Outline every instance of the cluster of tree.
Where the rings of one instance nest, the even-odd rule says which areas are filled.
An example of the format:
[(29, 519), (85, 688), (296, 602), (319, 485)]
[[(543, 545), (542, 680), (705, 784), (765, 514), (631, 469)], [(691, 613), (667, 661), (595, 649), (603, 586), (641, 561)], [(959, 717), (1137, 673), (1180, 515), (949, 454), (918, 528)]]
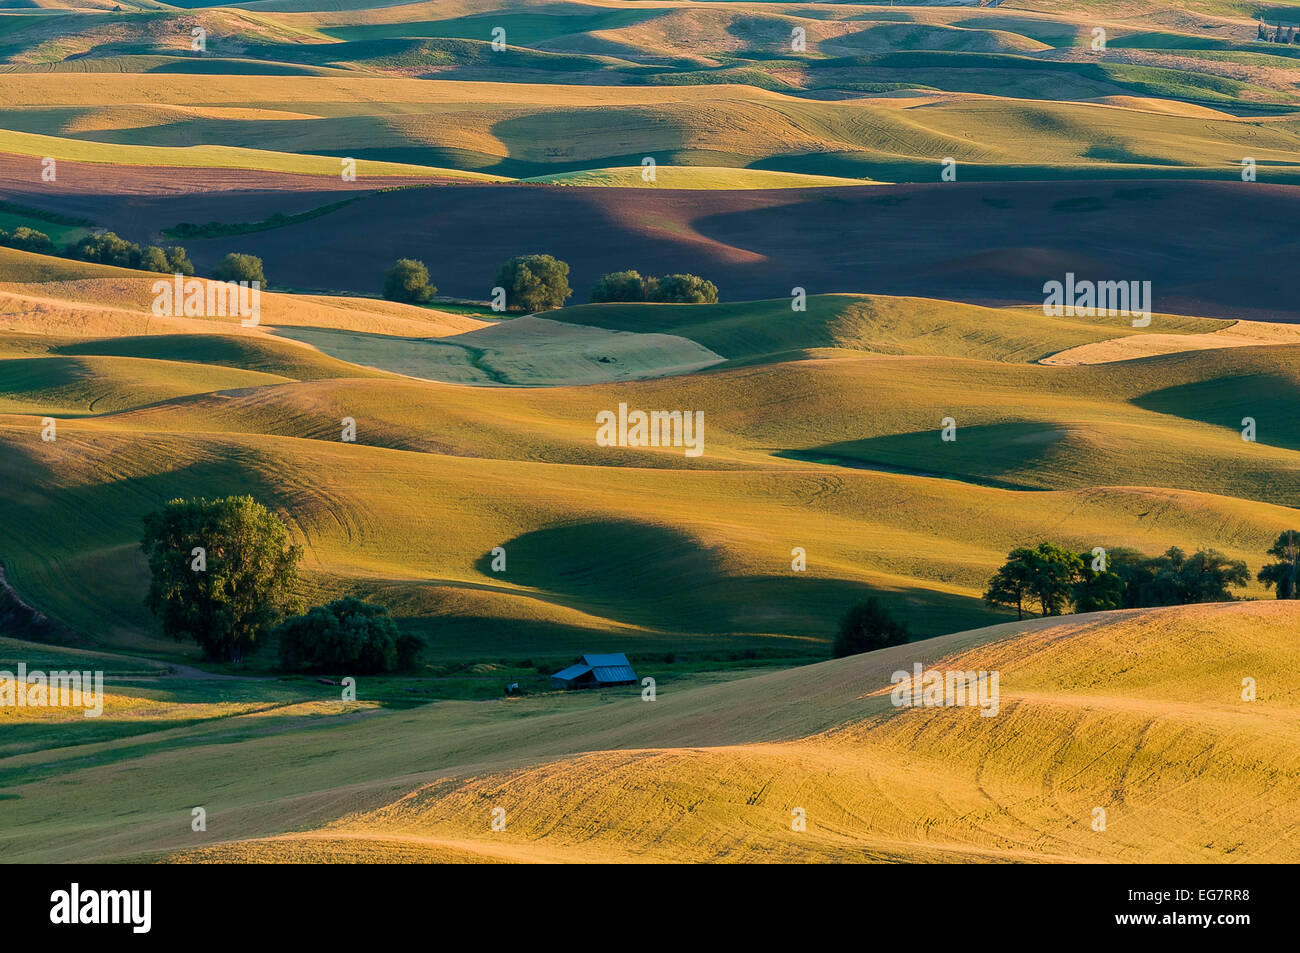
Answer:
[(1261, 18), (1259, 22), (1257, 35), (1258, 39), (1268, 42), (1288, 44), (1294, 44), (1300, 41), (1299, 28), (1295, 27), (1286, 28), (1279, 23), (1270, 35), (1266, 22)]
[(984, 599), (989, 605), (1013, 607), (1022, 619), (1027, 608), (1044, 616), (1060, 615), (1067, 611), (1086, 612), (1114, 609), (1229, 601), (1236, 599), (1230, 588), (1245, 586), (1252, 576), (1243, 561), (1233, 560), (1214, 549), (1202, 549), (1189, 556), (1176, 546), (1153, 558), (1127, 548), (1117, 548), (1107, 552), (1077, 553), (1044, 541), (1034, 548), (1022, 547), (1011, 551), (1006, 562), (990, 580)]
[(44, 233), (26, 226), (19, 226), (12, 232), (0, 229), (0, 245), (26, 251), (44, 254), (51, 254), (54, 250), (54, 245), (49, 236)]
[[(166, 274), (195, 275), (195, 269), (188, 257), (186, 249), (180, 246), (141, 246), (110, 232), (88, 235), (58, 250), (47, 234), (25, 226), (20, 226), (11, 232), (0, 230), (0, 245), (43, 254), (60, 254), (64, 257), (97, 263)], [(259, 282), (262, 287), (266, 284), (262, 259), (256, 256), (229, 252), (212, 271), (214, 280)]]
[(643, 277), (634, 269), (602, 275), (593, 287), (589, 297), (590, 302), (629, 302), (718, 303), (718, 288), (711, 282), (692, 274), (673, 274), (661, 278)]
[(275, 632), (279, 639), (279, 658), (281, 669), (288, 671), (326, 671), (369, 674), (412, 669), (422, 644), (418, 638), (400, 632), (385, 607), (348, 597), (312, 609), (306, 614), (285, 620), (276, 627)]
[(145, 517), (142, 546), (152, 578), (145, 604), (161, 621), (164, 631), (178, 641), (196, 641), (208, 659), (240, 662), (273, 635), (280, 636), (280, 661), (289, 670), (333, 669), (364, 674), (412, 667), (422, 643), (399, 632), (385, 608), (353, 599), (339, 600), (287, 619), (304, 608), (295, 594), (302, 548), (290, 544), (286, 527), (278, 517), (248, 495), (215, 499), (175, 499)]
[(521, 310), (529, 313), (560, 308), (572, 294), (568, 281), (569, 265), (549, 255), (532, 254), (513, 258), (502, 265), (496, 274), (495, 285), (505, 290), (505, 304), (508, 310)]
[(906, 643), (910, 637), (906, 624), (896, 621), (878, 597), (870, 597), (867, 601), (850, 608), (841, 620), (833, 648), (833, 656), (837, 658)]
[[(531, 254), (513, 258), (503, 264), (496, 274), (495, 285), (505, 291), (505, 308), (514, 311), (539, 312), (563, 307), (572, 294), (568, 279), (570, 271), (568, 264), (549, 255)], [(719, 289), (711, 282), (691, 274), (673, 274), (661, 278), (643, 277), (636, 271), (629, 270), (602, 275), (590, 293), (591, 302), (628, 302), (717, 303)], [(418, 304), (428, 303), (438, 291), (431, 282), (427, 266), (422, 261), (405, 258), (399, 260), (384, 274), (383, 297), (389, 300)]]
[(193, 275), (194, 269), (184, 248), (177, 246), (168, 247), (150, 246), (144, 248), (111, 232), (98, 235), (88, 235), (67, 246), (63, 256), (80, 260), (161, 273)]
[(431, 284), (428, 269), (422, 261), (404, 258), (398, 260), (385, 276), (383, 288), (383, 297), (388, 300), (418, 304), (428, 303), (437, 292), (437, 288)]

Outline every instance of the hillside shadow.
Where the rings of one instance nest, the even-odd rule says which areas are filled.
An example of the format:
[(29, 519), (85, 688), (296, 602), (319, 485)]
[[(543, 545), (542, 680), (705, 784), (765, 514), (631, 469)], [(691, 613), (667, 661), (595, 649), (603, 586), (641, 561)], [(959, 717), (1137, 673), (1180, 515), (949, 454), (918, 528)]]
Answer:
[(1256, 420), (1258, 442), (1291, 450), (1300, 450), (1300, 428), (1296, 422), (1300, 417), (1300, 386), (1294, 378), (1278, 373), (1232, 375), (1159, 389), (1133, 399), (1132, 403), (1146, 410), (1226, 428), (1241, 433), (1243, 418), (1250, 417)]
[(838, 442), (804, 450), (783, 450), (774, 454), (779, 457), (920, 476), (950, 479), (1010, 490), (1042, 490), (1043, 484), (1025, 482), (1023, 474), (1046, 468), (1047, 462), (1061, 451), (1067, 432), (1065, 428), (1049, 423), (1024, 421), (980, 426), (958, 427), (956, 441), (944, 442), (938, 429)]
[(789, 550), (771, 554), (771, 573), (732, 572), (725, 550), (691, 534), (659, 525), (622, 520), (579, 522), (526, 533), (505, 543), (508, 570), (503, 574), (491, 572), (491, 554), (478, 559), (475, 568), (486, 576), (535, 588), (556, 601), (615, 622), (662, 630), (688, 640), (695, 635), (759, 635), (795, 641), (812, 650), (832, 638), (844, 610), (876, 594), (907, 618), (915, 637), (923, 637), (996, 621), (977, 600), (916, 587), (884, 591), (858, 581), (790, 570)]

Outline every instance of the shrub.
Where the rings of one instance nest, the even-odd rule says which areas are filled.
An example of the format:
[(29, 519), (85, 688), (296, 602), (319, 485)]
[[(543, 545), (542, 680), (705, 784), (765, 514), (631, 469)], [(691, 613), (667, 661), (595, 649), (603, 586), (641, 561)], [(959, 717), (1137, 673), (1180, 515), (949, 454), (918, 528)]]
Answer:
[(422, 643), (414, 637), (400, 633), (385, 607), (350, 597), (312, 608), (307, 614), (285, 620), (274, 630), (280, 641), (279, 655), (281, 667), (288, 671), (334, 671), (362, 674), (373, 674), (412, 668)]
[(106, 232), (100, 235), (87, 235), (66, 249), (67, 256), (81, 260), (127, 268), (133, 268), (139, 266), (141, 251), (139, 246), (122, 238), (113, 232)]
[(428, 302), (437, 291), (436, 287), (430, 284), (429, 275), (426, 265), (419, 261), (404, 258), (398, 260), (384, 277), (383, 298), (390, 300), (417, 304)]
[(907, 626), (896, 621), (877, 597), (871, 597), (865, 602), (851, 608), (841, 620), (833, 651), (836, 658), (906, 643), (909, 637)]

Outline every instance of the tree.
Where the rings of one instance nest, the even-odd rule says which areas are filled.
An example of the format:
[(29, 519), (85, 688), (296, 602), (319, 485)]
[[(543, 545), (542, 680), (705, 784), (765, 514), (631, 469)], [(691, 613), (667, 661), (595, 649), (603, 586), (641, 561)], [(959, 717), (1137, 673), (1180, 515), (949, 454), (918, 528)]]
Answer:
[(1038, 601), (1043, 616), (1060, 615), (1069, 605), (1075, 584), (1083, 578), (1083, 563), (1078, 554), (1047, 542), (1042, 542), (1033, 550), (1031, 562), (1032, 567), (1031, 590)]
[(833, 650), (834, 657), (839, 658), (907, 642), (909, 637), (908, 629), (905, 625), (895, 620), (877, 597), (870, 597), (867, 601), (851, 608), (841, 620)]
[(1276, 557), (1277, 561), (1264, 566), (1258, 574), (1258, 579), (1268, 588), (1276, 587), (1277, 599), (1300, 599), (1300, 587), (1296, 584), (1300, 573), (1300, 531), (1289, 530), (1282, 533), (1268, 551), (1268, 555)]
[(1244, 561), (1232, 561), (1216, 550), (1200, 550), (1190, 557), (1177, 547), (1172, 547), (1153, 561), (1154, 579), (1143, 587), (1140, 598), (1142, 605), (1171, 605), (1231, 601), (1236, 598), (1227, 587), (1247, 585), (1251, 577)]
[(157, 246), (150, 246), (142, 251), (139, 267), (143, 270), (162, 273), (172, 273), (166, 254), (163, 249)]
[(641, 275), (634, 269), (602, 275), (593, 287), (589, 296), (590, 302), (634, 302), (646, 300), (646, 285)]
[(657, 279), (653, 288), (648, 295), (649, 300), (660, 302), (685, 303), (718, 303), (718, 288), (711, 282), (692, 274), (674, 274)]
[(1033, 549), (1018, 548), (1010, 553), (1007, 561), (991, 579), (984, 598), (991, 605), (1016, 606), (1019, 618), (1023, 618), (1025, 601), (1036, 601), (1043, 616), (1060, 615), (1069, 605), (1077, 584), (1084, 579), (1084, 564), (1079, 555), (1048, 542), (1043, 542)]
[(1093, 557), (1091, 552), (1079, 554), (1081, 569), (1080, 575), (1073, 588), (1072, 596), (1075, 612), (1089, 612), (1116, 609), (1124, 607), (1125, 587), (1123, 578), (1109, 568), (1109, 553), (1107, 560), (1108, 569), (1100, 570), (1092, 568)]
[(1033, 570), (1031, 549), (1022, 547), (1009, 552), (1007, 560), (991, 578), (983, 598), (991, 607), (1000, 605), (1017, 608), (1018, 619), (1023, 619), (1025, 601), (1032, 597), (1031, 585)]
[(371, 674), (412, 668), (422, 643), (417, 638), (399, 632), (386, 607), (349, 597), (312, 608), (308, 613), (285, 620), (274, 630), (279, 639), (280, 666), (286, 671), (334, 671), (361, 674)]
[(126, 268), (133, 268), (139, 265), (141, 254), (140, 247), (110, 231), (99, 235), (87, 235), (66, 248), (67, 257)]
[(1232, 560), (1217, 550), (1208, 549), (1197, 551), (1183, 566), (1181, 573), (1189, 603), (1234, 601), (1237, 597), (1229, 591), (1229, 587), (1243, 587), (1249, 583), (1252, 576), (1243, 560)]
[(416, 260), (404, 258), (396, 261), (393, 267), (387, 271), (384, 281), (383, 297), (389, 300), (420, 304), (430, 301), (437, 291), (436, 287), (430, 284), (429, 273), (425, 263)]
[(187, 276), (192, 276), (196, 273), (194, 267), (189, 259), (185, 248), (178, 246), (169, 246), (165, 251), (169, 272), (174, 274), (178, 273)]
[(4, 232), (0, 243), (20, 250), (44, 254), (52, 253), (55, 247), (49, 236), (44, 233), (26, 226), (19, 226), (12, 233)]
[(293, 594), (302, 548), (289, 544), (286, 528), (279, 518), (249, 496), (231, 496), (218, 499), (175, 499), (145, 516), (142, 546), (153, 578), (144, 604), (161, 620), (165, 632), (178, 641), (193, 639), (209, 658), (239, 662), (259, 644), (286, 612), (301, 610)]
[(213, 270), (212, 277), (216, 280), (226, 282), (258, 282), (260, 287), (266, 285), (262, 259), (253, 255), (238, 253), (228, 253)]
[(507, 308), (535, 312), (560, 308), (572, 294), (568, 281), (569, 265), (549, 255), (532, 254), (513, 258), (502, 265), (496, 274), (495, 284), (505, 289)]
[(1122, 600), (1119, 608), (1134, 608), (1143, 606), (1142, 593), (1154, 580), (1156, 560), (1146, 556), (1135, 549), (1124, 547), (1116, 547), (1107, 552), (1107, 571), (1119, 577), (1122, 589)]

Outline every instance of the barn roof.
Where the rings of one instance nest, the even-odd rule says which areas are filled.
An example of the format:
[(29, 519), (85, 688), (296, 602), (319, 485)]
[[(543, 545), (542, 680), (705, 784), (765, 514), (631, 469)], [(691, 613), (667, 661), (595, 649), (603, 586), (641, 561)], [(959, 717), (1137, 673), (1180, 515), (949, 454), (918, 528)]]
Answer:
[(555, 679), (570, 680), (578, 677), (591, 670), (591, 666), (584, 664), (576, 664), (550, 676)]
[(551, 678), (558, 681), (573, 681), (590, 672), (597, 683), (636, 682), (636, 675), (627, 657), (623, 653), (585, 654), (580, 663), (570, 666), (552, 675)]
[(609, 654), (589, 654), (583, 656), (583, 662), (591, 667), (597, 680), (602, 682), (635, 681), (636, 675), (627, 657), (622, 653), (611, 653)]

